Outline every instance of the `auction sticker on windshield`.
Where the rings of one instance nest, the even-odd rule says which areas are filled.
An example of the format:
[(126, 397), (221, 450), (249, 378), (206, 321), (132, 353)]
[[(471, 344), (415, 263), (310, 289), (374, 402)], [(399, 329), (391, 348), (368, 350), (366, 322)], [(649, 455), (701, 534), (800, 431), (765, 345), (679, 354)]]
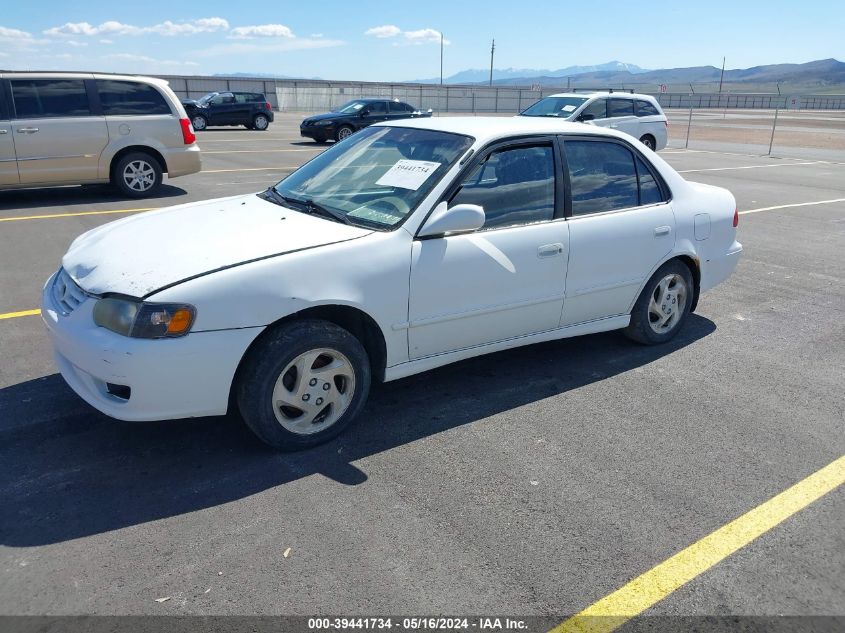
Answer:
[(416, 191), (436, 170), (442, 164), (437, 162), (402, 159), (395, 163), (376, 183), (377, 185), (397, 187)]

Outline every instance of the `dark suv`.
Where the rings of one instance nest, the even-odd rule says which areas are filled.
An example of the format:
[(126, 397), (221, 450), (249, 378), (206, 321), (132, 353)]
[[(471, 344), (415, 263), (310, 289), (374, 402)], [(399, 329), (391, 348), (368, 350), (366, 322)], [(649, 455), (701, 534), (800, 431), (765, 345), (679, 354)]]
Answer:
[(249, 129), (265, 130), (274, 119), (274, 115), (270, 104), (263, 93), (248, 92), (212, 92), (197, 100), (182, 100), (183, 104), (195, 131), (203, 130), (210, 126), (243, 125)]
[(408, 118), (431, 117), (432, 111), (423, 112), (406, 103), (402, 102), (397, 99), (375, 98), (363, 98), (350, 101), (332, 112), (314, 115), (303, 120), (300, 126), (301, 136), (311, 138), (319, 143), (325, 142), (329, 139), (342, 140), (358, 130), (380, 121), (389, 121)]

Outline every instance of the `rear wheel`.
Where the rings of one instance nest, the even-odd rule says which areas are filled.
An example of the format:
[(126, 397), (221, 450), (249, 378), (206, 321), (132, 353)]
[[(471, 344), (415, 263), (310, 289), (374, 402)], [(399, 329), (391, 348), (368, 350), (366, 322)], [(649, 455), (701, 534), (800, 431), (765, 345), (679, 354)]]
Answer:
[(252, 124), (254, 129), (261, 131), (266, 130), (269, 126), (269, 120), (266, 115), (262, 114), (258, 114), (254, 116)]
[(366, 401), (371, 381), (370, 363), (365, 350), (356, 337), (333, 323), (319, 320), (303, 320), (285, 324), (269, 334), (245, 359), (236, 389), (238, 407), (245, 422), (262, 441), (281, 450), (296, 450), (317, 445), (334, 437), (346, 429), (355, 419)]
[(195, 131), (201, 131), (206, 129), (208, 125), (208, 121), (204, 116), (200, 115), (194, 115), (191, 119), (191, 123)]
[(646, 134), (640, 138), (640, 142), (654, 152), (656, 149), (656, 142), (653, 136)]
[(694, 294), (694, 284), (691, 271), (684, 263), (678, 260), (671, 260), (659, 268), (649, 280), (633, 308), (629, 325), (624, 331), (629, 338), (643, 344), (657, 344), (669, 341), (677, 334), (689, 314)]
[(149, 196), (155, 193), (162, 184), (162, 168), (157, 159), (148, 154), (141, 152), (135, 152), (125, 155), (113, 165), (111, 181), (122, 194), (134, 198), (141, 198)]

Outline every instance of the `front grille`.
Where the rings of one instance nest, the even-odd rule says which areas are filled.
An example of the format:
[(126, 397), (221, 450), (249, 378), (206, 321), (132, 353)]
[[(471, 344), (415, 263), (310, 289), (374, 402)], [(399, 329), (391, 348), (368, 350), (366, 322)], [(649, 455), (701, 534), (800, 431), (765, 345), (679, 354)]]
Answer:
[(61, 311), (64, 315), (68, 315), (74, 311), (88, 296), (72, 279), (62, 267), (59, 271), (54, 281), (52, 289), (52, 296), (55, 304)]

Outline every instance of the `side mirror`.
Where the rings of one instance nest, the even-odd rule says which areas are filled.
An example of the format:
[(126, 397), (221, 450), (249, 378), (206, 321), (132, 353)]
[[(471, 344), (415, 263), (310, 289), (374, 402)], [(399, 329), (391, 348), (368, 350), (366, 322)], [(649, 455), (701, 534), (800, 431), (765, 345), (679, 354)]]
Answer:
[(445, 234), (477, 230), (482, 227), (486, 219), (483, 206), (468, 204), (457, 204), (450, 208), (445, 201), (438, 204), (417, 235), (421, 237), (441, 236)]
[(579, 115), (577, 120), (583, 122), (590, 121), (595, 119), (595, 114), (583, 113)]

